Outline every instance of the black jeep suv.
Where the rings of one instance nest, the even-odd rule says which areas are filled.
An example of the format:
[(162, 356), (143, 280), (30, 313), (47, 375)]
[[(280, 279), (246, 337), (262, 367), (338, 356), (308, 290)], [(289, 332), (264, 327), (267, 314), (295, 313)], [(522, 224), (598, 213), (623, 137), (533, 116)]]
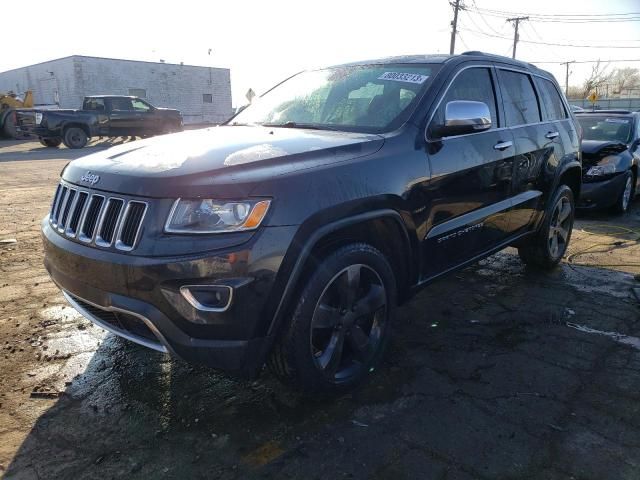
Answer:
[(307, 391), (337, 391), (349, 388), (373, 371), (388, 342), (396, 307), (434, 279), (513, 244), (526, 263), (549, 269), (560, 261), (569, 243), (581, 180), (580, 139), (573, 116), (553, 77), (532, 65), (476, 51), (457, 56), (411, 56), (355, 63), (297, 74), (271, 90), (223, 126), (174, 134), (116, 147), (71, 162), (64, 170), (49, 215), (42, 221), (47, 269), (70, 303), (91, 321), (116, 334), (154, 349), (241, 375), (256, 375), (266, 362), (278, 376)]

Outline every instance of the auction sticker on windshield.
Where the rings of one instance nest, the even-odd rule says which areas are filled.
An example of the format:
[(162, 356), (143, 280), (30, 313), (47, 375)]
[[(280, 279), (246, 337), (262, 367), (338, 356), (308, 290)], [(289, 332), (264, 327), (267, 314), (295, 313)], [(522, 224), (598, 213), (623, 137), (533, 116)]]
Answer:
[(609, 123), (624, 124), (628, 124), (630, 120), (626, 119), (611, 118), (607, 118), (606, 117), (605, 122)]
[(387, 80), (403, 82), (411, 83), (420, 84), (424, 83), (429, 77), (425, 75), (408, 73), (396, 72), (385, 72), (377, 79), (383, 80)]

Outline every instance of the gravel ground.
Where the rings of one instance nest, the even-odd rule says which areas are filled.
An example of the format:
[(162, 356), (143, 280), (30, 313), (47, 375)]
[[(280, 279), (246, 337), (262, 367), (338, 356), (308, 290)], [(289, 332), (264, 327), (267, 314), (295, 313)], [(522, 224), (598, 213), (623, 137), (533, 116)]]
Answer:
[(279, 385), (267, 372), (256, 382), (238, 381), (137, 346), (100, 330), (67, 306), (43, 269), (39, 221), (46, 214), (60, 170), (69, 160), (103, 147), (99, 145), (80, 151), (44, 149), (32, 142), (0, 142), (0, 239), (17, 239), (17, 243), (0, 245), (0, 476), (15, 479), (117, 478), (492, 479), (640, 479), (640, 304), (632, 290), (640, 287), (634, 276), (640, 273), (640, 200), (624, 218), (598, 214), (579, 217), (566, 261), (550, 275), (524, 269), (512, 248), (431, 285), (399, 311), (393, 343), (385, 362), (365, 387), (329, 402), (305, 399)]

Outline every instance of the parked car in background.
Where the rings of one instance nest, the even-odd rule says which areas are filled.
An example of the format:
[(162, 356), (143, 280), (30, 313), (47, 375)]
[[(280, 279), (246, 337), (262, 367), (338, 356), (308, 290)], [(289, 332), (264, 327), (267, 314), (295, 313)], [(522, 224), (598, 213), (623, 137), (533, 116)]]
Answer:
[(600, 110), (596, 112), (577, 113), (576, 117), (583, 129), (582, 151), (583, 167), (583, 187), (581, 197), (578, 203), (579, 208), (612, 208), (621, 214), (627, 211), (631, 202), (640, 190), (639, 166), (640, 162), (640, 113), (623, 110)]
[(156, 107), (141, 98), (130, 96), (102, 95), (85, 97), (82, 110), (31, 110), (17, 111), (17, 127), (20, 132), (37, 136), (42, 144), (49, 147), (57, 147), (62, 143), (69, 148), (83, 148), (93, 136), (139, 136), (143, 137), (180, 131), (184, 128), (182, 116), (178, 110)]
[(570, 108), (572, 112), (576, 113), (580, 112), (584, 112), (585, 111), (584, 108), (574, 105), (570, 105)]
[(303, 72), (278, 85), (223, 126), (125, 144), (71, 162), (65, 168), (43, 228), (46, 268), (69, 302), (92, 322), (132, 341), (206, 365), (242, 375), (256, 376), (266, 361), (279, 378), (309, 392), (340, 392), (352, 387), (375, 370), (388, 344), (396, 307), (435, 279), (514, 244), (525, 263), (549, 270), (560, 262), (570, 241), (574, 217), (574, 201), (581, 193), (580, 133), (554, 77), (530, 64), (477, 51), (455, 56), (435, 55), (388, 58)]

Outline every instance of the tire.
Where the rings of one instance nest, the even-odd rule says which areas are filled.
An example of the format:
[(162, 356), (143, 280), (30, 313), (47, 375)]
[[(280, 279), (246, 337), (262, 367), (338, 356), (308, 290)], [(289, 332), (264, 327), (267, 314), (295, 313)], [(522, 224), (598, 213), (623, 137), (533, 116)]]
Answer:
[(16, 124), (16, 115), (14, 111), (10, 111), (6, 116), (4, 120), (3, 128), (3, 132), (6, 137), (12, 139), (18, 139), (18, 134)]
[(69, 127), (65, 129), (63, 137), (63, 143), (69, 148), (74, 149), (78, 149), (82, 148), (86, 145), (88, 141), (88, 137), (86, 133), (82, 128), (78, 127)]
[(550, 208), (546, 213), (542, 224), (537, 233), (518, 247), (518, 252), (521, 259), (525, 264), (546, 270), (553, 269), (561, 260), (570, 241), (575, 214), (575, 204), (572, 190), (566, 185), (561, 185), (556, 191), (550, 203)]
[(180, 131), (179, 125), (178, 124), (170, 123), (166, 123), (161, 129), (160, 134), (168, 134), (175, 133)]
[(40, 138), (39, 140), (42, 145), (46, 147), (55, 148), (59, 147), (62, 143), (62, 139), (58, 137), (55, 137), (51, 138)]
[(634, 175), (632, 171), (626, 171), (625, 177), (624, 186), (617, 199), (615, 205), (614, 203), (613, 209), (616, 213), (623, 214), (627, 212), (630, 205), (634, 197), (635, 192), (634, 191), (635, 180)]
[(303, 290), (297, 299), (292, 316), (270, 356), (268, 366), (280, 380), (308, 394), (333, 394), (350, 390), (375, 370), (389, 341), (391, 324), (396, 306), (396, 282), (393, 271), (386, 258), (376, 249), (364, 243), (355, 243), (340, 248), (326, 257), (308, 277)]

